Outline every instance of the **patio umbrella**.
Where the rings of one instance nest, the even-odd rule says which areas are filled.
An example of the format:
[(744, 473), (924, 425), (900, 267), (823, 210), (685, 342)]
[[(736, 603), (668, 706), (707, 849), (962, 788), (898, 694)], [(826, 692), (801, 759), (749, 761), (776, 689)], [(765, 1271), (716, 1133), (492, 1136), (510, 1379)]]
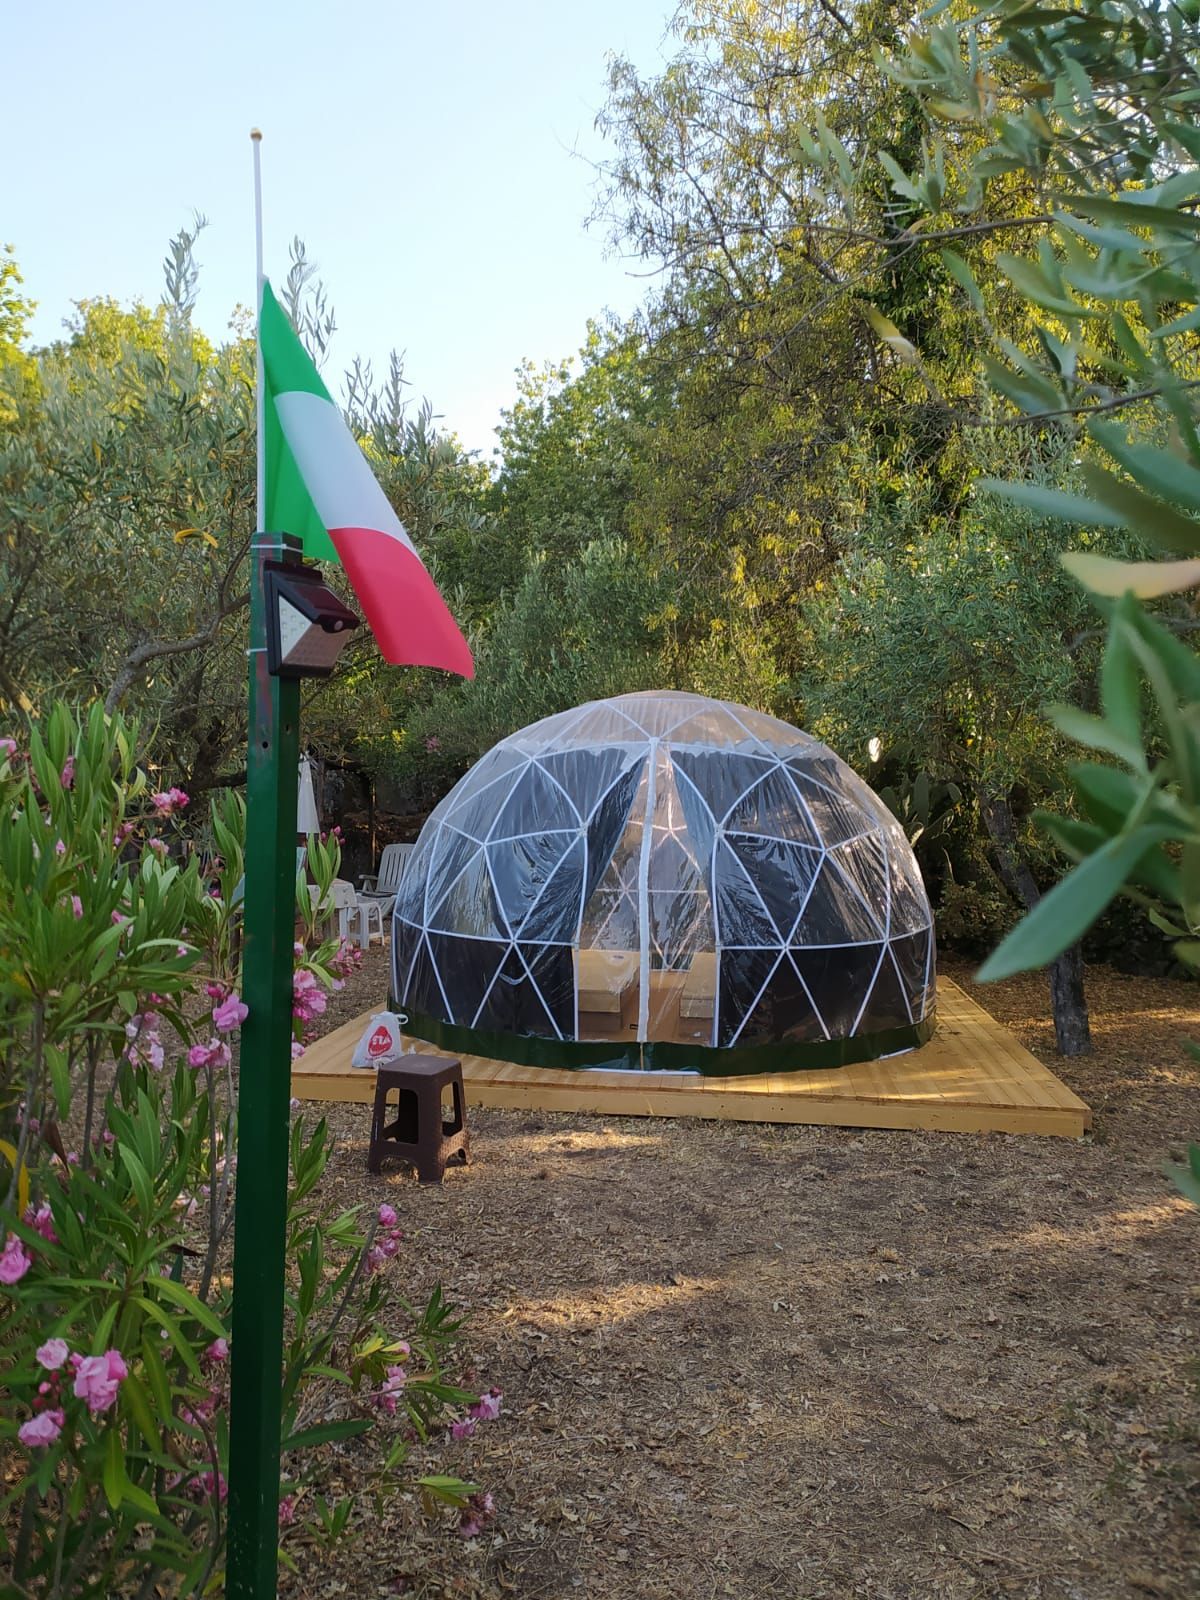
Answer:
[(305, 753), (299, 762), (299, 782), (297, 812), (297, 834), (307, 836), (320, 833), (321, 825), (316, 801), (311, 758)]

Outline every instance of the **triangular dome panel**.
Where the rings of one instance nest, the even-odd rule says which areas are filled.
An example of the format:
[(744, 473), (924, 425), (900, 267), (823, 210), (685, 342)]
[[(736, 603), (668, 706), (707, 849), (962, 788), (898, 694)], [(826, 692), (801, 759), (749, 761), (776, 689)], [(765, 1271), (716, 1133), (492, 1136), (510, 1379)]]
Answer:
[(884, 946), (877, 944), (851, 946), (847, 948), (792, 949), (791, 957), (797, 972), (803, 979), (819, 1016), (831, 1037), (848, 1037), (859, 1031), (857, 1026), (859, 1015), (874, 983)]

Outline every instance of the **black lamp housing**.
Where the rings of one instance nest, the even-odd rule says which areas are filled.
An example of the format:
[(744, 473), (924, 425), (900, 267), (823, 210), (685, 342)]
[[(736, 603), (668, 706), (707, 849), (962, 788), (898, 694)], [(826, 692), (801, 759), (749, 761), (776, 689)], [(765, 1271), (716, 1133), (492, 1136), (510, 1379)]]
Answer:
[(286, 561), (264, 563), (268, 668), (272, 675), (287, 678), (328, 677), (350, 636), (361, 620), (322, 580), (317, 568)]

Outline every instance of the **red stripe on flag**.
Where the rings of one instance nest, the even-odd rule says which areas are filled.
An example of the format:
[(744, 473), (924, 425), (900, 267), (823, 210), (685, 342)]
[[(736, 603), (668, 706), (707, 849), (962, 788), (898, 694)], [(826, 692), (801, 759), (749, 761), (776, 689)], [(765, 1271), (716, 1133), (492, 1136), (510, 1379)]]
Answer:
[(384, 657), (391, 663), (438, 667), (471, 679), (475, 673), (470, 649), (420, 558), (399, 540), (376, 529), (345, 527), (328, 531)]

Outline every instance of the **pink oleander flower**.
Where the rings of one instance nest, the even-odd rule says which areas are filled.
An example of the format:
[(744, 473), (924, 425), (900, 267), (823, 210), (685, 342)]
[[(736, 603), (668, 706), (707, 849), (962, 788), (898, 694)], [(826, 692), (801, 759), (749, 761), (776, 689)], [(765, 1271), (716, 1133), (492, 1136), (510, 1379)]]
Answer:
[(46, 1447), (54, 1443), (59, 1437), (66, 1418), (62, 1409), (48, 1409), (31, 1418), (18, 1429), (18, 1440), (29, 1448)]
[(135, 830), (135, 824), (131, 821), (124, 821), (118, 825), (113, 834), (113, 847), (118, 850), (122, 849)]
[(302, 1021), (310, 1021), (323, 1014), (327, 1006), (327, 999), (313, 973), (307, 969), (301, 968), (294, 973), (293, 984), (293, 1016)]
[(394, 1231), (377, 1235), (375, 1240), (367, 1254), (367, 1265), (369, 1270), (373, 1272), (378, 1270), (397, 1254), (401, 1235)]
[(212, 1010), (212, 1020), (214, 1027), (221, 1033), (231, 1032), (240, 1027), (248, 1015), (248, 1007), (234, 991)]
[(73, 787), (75, 772), (75, 755), (69, 755), (60, 773), (60, 780), (63, 790), (69, 790)]
[(47, 1341), (35, 1351), (36, 1358), (42, 1367), (49, 1371), (54, 1371), (63, 1366), (69, 1354), (69, 1347), (66, 1341), (60, 1338), (54, 1338)]
[(280, 1528), (289, 1526), (295, 1521), (296, 1496), (288, 1494), (280, 1499), (278, 1510), (278, 1524)]
[(297, 1097), (292, 1097), (289, 1102), (289, 1110), (291, 1113), (295, 1113), (301, 1110), (301, 1102)]
[(291, 1057), (293, 1061), (297, 1060), (304, 1055), (306, 1047), (302, 1042), (293, 1040), (291, 1047)]
[(222, 1473), (214, 1474), (211, 1469), (192, 1477), (188, 1484), (188, 1491), (195, 1497), (211, 1498), (215, 1493), (219, 1503), (224, 1504), (228, 1493), (226, 1481)]
[(397, 1409), (397, 1395), (401, 1393), (407, 1383), (407, 1375), (404, 1369), (398, 1365), (387, 1367), (385, 1374), (385, 1379), (375, 1398), (380, 1409), (390, 1416), (394, 1416)]
[(378, 1220), (380, 1225), (384, 1227), (394, 1227), (398, 1220), (396, 1211), (389, 1204), (381, 1204), (378, 1210)]
[(8, 737), (0, 738), (0, 755), (7, 759), (11, 759), (17, 753), (17, 742), (13, 739)]
[(188, 1065), (194, 1070), (210, 1067), (222, 1067), (229, 1064), (231, 1057), (229, 1045), (213, 1037), (207, 1045), (196, 1044), (189, 1048), (187, 1057)]
[(180, 1410), (180, 1419), (187, 1425), (198, 1428), (211, 1421), (215, 1413), (218, 1396), (215, 1391), (210, 1391), (209, 1396), (204, 1400), (197, 1402), (194, 1408), (184, 1404)]
[(68, 1165), (77, 1167), (81, 1165), (81, 1158), (78, 1152), (74, 1151), (68, 1151), (66, 1158)]
[(216, 1002), (222, 1002), (230, 992), (226, 985), (210, 981), (204, 985), (204, 991), (207, 996)]
[(477, 1424), (473, 1418), (455, 1421), (451, 1426), (450, 1431), (452, 1439), (459, 1441), (469, 1438), (474, 1434)]
[(155, 811), (155, 816), (164, 817), (170, 816), (183, 809), (189, 804), (189, 797), (183, 790), (173, 786), (170, 790), (152, 794), (150, 798)]
[(459, 1531), (463, 1538), (475, 1538), (495, 1516), (495, 1506), (493, 1497), (490, 1492), (473, 1494), (469, 1499), (460, 1516)]
[(31, 1206), (27, 1207), (22, 1217), (23, 1221), (49, 1243), (54, 1244), (59, 1242), (53, 1224), (53, 1218), (50, 1205), (44, 1204), (35, 1209)]
[(111, 915), (111, 924), (118, 925), (127, 923), (131, 920), (118, 910), (114, 909)]
[(163, 859), (167, 856), (169, 848), (165, 840), (155, 838), (147, 841), (147, 848)]
[(440, 738), (436, 735), (430, 735), (425, 738), (424, 744), (426, 751), (431, 753), (436, 751), (441, 748), (441, 743)]
[(202, 1359), (206, 1364), (219, 1364), (227, 1360), (229, 1353), (229, 1344), (227, 1338), (219, 1337), (210, 1344), (204, 1352)]
[(66, 844), (59, 838), (55, 843), (54, 849), (56, 856), (63, 856), (66, 852)]
[(298, 941), (293, 944), (293, 953), (295, 958), (302, 958), (305, 954), (305, 945)]
[(75, 1374), (74, 1395), (85, 1400), (92, 1415), (97, 1415), (109, 1409), (115, 1401), (120, 1383), (128, 1374), (127, 1366), (119, 1351), (111, 1349), (102, 1355), (80, 1359)]
[(500, 1416), (502, 1392), (498, 1387), (493, 1387), (488, 1392), (481, 1396), (478, 1402), (469, 1407), (469, 1415), (480, 1421), (490, 1421), (495, 1420)]
[(81, 919), (83, 915), (83, 908), (81, 898), (76, 893), (70, 896), (73, 913), (76, 919)]
[(12, 1285), (20, 1281), (32, 1266), (32, 1258), (17, 1235), (9, 1233), (0, 1256), (0, 1284)]

